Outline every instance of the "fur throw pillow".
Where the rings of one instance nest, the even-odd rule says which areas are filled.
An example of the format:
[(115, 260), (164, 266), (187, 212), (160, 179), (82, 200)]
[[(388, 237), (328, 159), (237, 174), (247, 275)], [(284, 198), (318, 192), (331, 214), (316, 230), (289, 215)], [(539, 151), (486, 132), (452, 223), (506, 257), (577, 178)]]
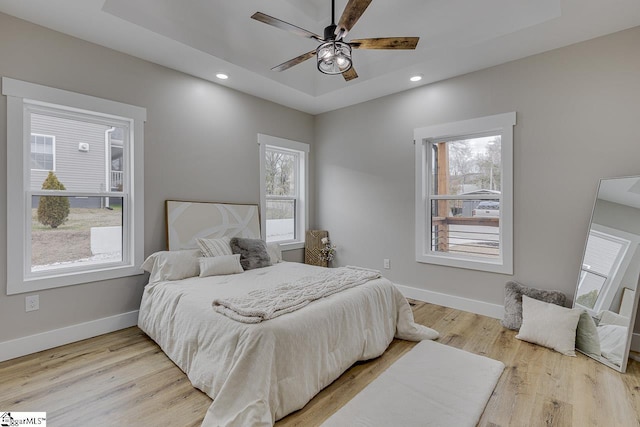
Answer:
[(241, 254), (240, 263), (245, 271), (248, 270), (265, 267), (271, 265), (270, 256), (269, 256), (265, 242), (259, 239), (239, 238), (236, 237), (231, 239), (230, 244), (233, 254)]
[(559, 291), (550, 291), (532, 288), (513, 281), (508, 281), (505, 286), (505, 307), (504, 317), (501, 323), (506, 328), (514, 330), (519, 330), (522, 323), (522, 296), (525, 295), (530, 298), (562, 306), (566, 304), (566, 295)]

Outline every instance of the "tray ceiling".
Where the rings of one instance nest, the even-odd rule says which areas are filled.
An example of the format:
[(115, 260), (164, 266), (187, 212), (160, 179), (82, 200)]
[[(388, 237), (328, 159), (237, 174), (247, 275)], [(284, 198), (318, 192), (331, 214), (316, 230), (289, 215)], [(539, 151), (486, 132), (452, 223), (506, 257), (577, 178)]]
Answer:
[[(318, 72), (313, 59), (283, 72), (270, 71), (272, 67), (315, 48), (318, 43), (249, 19), (254, 12), (259, 11), (320, 34), (330, 22), (330, 0), (248, 0), (238, 1), (206, 0), (56, 0), (0, 0), (0, 11), (123, 52), (313, 114), (324, 112), (415, 87), (407, 78), (420, 73), (424, 78), (419, 84), (426, 84), (639, 25), (640, 21), (640, 3), (635, 0), (486, 0), (407, 0), (402, 1), (374, 0), (346, 39), (374, 37), (419, 36), (420, 40), (416, 51), (385, 51), (355, 50), (353, 56), (359, 78), (346, 83), (341, 76), (328, 76)], [(336, 15), (341, 13), (348, 0), (336, 0)], [(220, 71), (231, 77), (222, 83), (214, 77)]]

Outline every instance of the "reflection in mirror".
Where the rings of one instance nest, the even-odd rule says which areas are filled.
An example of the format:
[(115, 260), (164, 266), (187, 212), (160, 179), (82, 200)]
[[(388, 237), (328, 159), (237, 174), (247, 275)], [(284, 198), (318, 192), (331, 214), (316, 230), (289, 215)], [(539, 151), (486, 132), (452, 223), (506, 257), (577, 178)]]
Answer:
[(583, 353), (623, 373), (626, 369), (637, 304), (636, 292), (640, 274), (640, 177), (626, 177), (624, 178), (602, 179), (596, 197), (574, 300), (574, 307), (583, 308), (593, 319), (597, 329), (596, 345), (600, 350), (598, 354), (584, 348), (577, 348)]

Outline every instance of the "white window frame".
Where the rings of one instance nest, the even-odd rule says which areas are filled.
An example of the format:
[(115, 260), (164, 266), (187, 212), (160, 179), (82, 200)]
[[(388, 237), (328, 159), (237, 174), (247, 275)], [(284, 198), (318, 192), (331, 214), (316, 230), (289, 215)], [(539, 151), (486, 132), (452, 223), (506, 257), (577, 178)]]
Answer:
[[(30, 133), (30, 136), (41, 136), (46, 138), (50, 138), (52, 141), (52, 167), (51, 171), (56, 171), (56, 138), (54, 135), (50, 135), (37, 133)], [(31, 168), (31, 170), (42, 171), (49, 171), (49, 169), (43, 169)], [(34, 152), (30, 151), (30, 155)]]
[[(582, 260), (584, 260), (586, 253), (588, 240), (591, 234), (593, 234), (598, 237), (619, 243), (622, 247), (621, 251), (618, 254), (612, 270), (606, 279), (599, 293), (595, 305), (593, 309), (577, 304), (586, 310), (593, 317), (602, 310), (611, 306), (616, 293), (610, 290), (616, 290), (620, 288), (624, 275), (619, 272), (626, 272), (636, 251), (630, 248), (637, 248), (640, 243), (638, 236), (633, 234), (594, 223), (592, 223), (585, 244)], [(577, 288), (578, 290), (583, 279), (581, 273), (584, 271), (595, 275), (595, 273), (584, 268), (584, 263), (579, 271)]]
[(266, 169), (265, 160), (267, 147), (279, 150), (295, 152), (299, 155), (298, 174), (299, 183), (297, 188), (298, 192), (296, 204), (295, 222), (296, 226), (295, 234), (297, 237), (293, 240), (278, 242), (283, 250), (288, 250), (304, 248), (306, 227), (308, 223), (308, 183), (309, 145), (304, 143), (262, 134), (258, 134), (258, 142), (260, 149), (260, 194), (261, 218), (261, 229), (262, 237), (266, 242)]
[[(415, 153), (415, 250), (417, 262), (441, 265), (506, 274), (513, 274), (513, 127), (516, 123), (516, 112), (502, 114), (443, 124), (414, 129)], [(430, 238), (431, 204), (428, 199), (432, 176), (431, 169), (432, 143), (438, 142), (464, 139), (469, 136), (485, 134), (501, 135), (501, 191), (500, 200), (501, 204), (500, 215), (500, 256), (496, 259), (484, 259), (476, 257), (432, 251)], [(456, 196), (456, 199), (467, 198), (480, 199), (484, 197), (477, 196)]]
[[(2, 94), (7, 97), (7, 219), (7, 293), (9, 295), (142, 274), (141, 266), (144, 255), (144, 165), (143, 161), (144, 145), (144, 123), (146, 119), (146, 109), (122, 103), (2, 77)], [(31, 197), (34, 193), (30, 187), (30, 130), (28, 114), (36, 107), (63, 110), (73, 114), (89, 113), (93, 117), (100, 116), (109, 120), (115, 120), (129, 123), (130, 139), (128, 158), (132, 168), (129, 178), (129, 194), (109, 192), (80, 194), (89, 197), (123, 197), (123, 230), (128, 230), (123, 236), (123, 262), (56, 270), (52, 269), (36, 274), (31, 272), (30, 245), (31, 210)], [(60, 195), (78, 196), (79, 192), (60, 192)]]

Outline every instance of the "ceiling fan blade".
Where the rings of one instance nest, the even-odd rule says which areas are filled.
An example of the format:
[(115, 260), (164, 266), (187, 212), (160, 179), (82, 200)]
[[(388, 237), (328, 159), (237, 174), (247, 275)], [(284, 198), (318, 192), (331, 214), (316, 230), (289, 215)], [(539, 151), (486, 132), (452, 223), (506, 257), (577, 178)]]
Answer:
[(324, 41), (322, 37), (316, 34), (304, 29), (271, 16), (265, 14), (260, 12), (256, 12), (250, 17), (253, 19), (267, 24), (283, 30), (288, 31), (306, 38), (311, 38), (320, 41)]
[(348, 32), (350, 31), (369, 5), (372, 0), (349, 0), (338, 23), (336, 31), (336, 39), (340, 40), (345, 37)]
[(309, 59), (316, 55), (316, 50), (313, 50), (283, 63), (279, 65), (272, 68), (273, 71), (284, 71)]
[(349, 70), (343, 73), (342, 74), (345, 80), (345, 81), (349, 81), (358, 77), (354, 67), (352, 66)]
[(356, 39), (350, 41), (349, 43), (353, 49), (359, 49), (415, 49), (419, 41), (419, 37), (393, 37), (389, 38), (378, 38)]

